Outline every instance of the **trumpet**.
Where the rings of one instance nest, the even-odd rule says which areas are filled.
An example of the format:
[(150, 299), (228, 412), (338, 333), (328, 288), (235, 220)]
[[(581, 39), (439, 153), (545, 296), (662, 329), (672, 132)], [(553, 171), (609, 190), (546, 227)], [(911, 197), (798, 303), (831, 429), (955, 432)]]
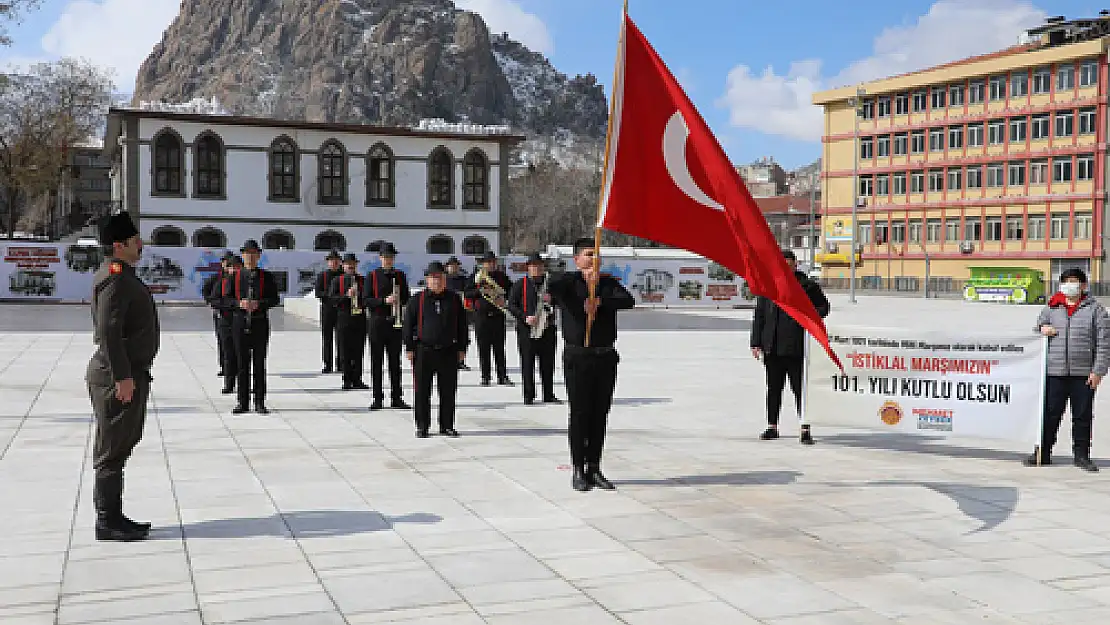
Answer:
[(363, 313), (363, 309), (359, 304), (359, 299), (360, 293), (357, 278), (353, 286), (354, 292), (350, 297), (351, 313), (353, 315), (360, 315)]
[(394, 282), (393, 291), (394, 301), (392, 305), (392, 315), (394, 318), (393, 328), (402, 328), (401, 300), (400, 291), (400, 286), (399, 281), (395, 279)]
[(475, 285), (482, 297), (499, 309), (504, 313), (509, 313), (508, 309), (503, 303), (505, 300), (506, 292), (489, 274), (484, 268), (479, 268), (475, 275)]

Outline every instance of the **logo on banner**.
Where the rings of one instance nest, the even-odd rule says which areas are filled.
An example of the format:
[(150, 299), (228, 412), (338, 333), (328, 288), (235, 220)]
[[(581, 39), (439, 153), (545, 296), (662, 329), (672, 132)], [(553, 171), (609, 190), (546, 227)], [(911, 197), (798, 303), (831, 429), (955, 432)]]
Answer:
[(903, 411), (898, 403), (892, 401), (888, 401), (883, 403), (878, 412), (881, 419), (885, 424), (892, 426), (897, 425), (901, 420), (903, 416)]
[(952, 410), (914, 408), (912, 414), (918, 418), (917, 429), (919, 430), (952, 432), (953, 428)]

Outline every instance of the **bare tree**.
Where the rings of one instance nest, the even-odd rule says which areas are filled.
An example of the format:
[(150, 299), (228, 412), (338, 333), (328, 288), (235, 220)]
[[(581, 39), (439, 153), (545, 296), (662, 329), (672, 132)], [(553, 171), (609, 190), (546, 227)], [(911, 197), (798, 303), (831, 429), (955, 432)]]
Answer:
[(12, 42), (7, 29), (7, 24), (11, 22), (19, 22), (25, 12), (35, 9), (40, 5), (42, 0), (0, 0), (0, 45), (11, 45)]
[(83, 60), (63, 59), (57, 62), (36, 64), (23, 73), (9, 74), (5, 83), (0, 86), (0, 184), (8, 212), (7, 227), (9, 238), (13, 235), (21, 200), (30, 200), (56, 190), (67, 167), (68, 149), (100, 133), (114, 88), (109, 73)]

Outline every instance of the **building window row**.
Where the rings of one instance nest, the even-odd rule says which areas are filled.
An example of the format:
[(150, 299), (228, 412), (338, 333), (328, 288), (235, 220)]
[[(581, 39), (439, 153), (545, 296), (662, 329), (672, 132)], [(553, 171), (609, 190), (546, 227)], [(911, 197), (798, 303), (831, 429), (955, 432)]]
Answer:
[(918, 218), (891, 220), (886, 222), (877, 220), (872, 223), (860, 223), (858, 236), (861, 243), (871, 245), (918, 243), (940, 244), (945, 243), (953, 244), (964, 243), (1039, 241), (1091, 240), (1093, 231), (1093, 216), (1089, 213), (1076, 213), (1073, 220), (1068, 212), (1055, 212), (1048, 215), (1028, 215), (990, 216), (970, 215), (923, 219)]
[[(185, 143), (172, 129), (164, 129), (153, 139), (152, 195), (185, 197)], [(226, 199), (226, 151), (222, 141), (216, 134), (205, 131), (194, 141), (193, 177), (194, 183), (193, 198)], [(300, 201), (301, 189), (300, 148), (291, 137), (282, 136), (275, 139), (268, 148), (268, 200), (281, 202)], [(317, 151), (316, 200), (321, 205), (347, 205), (351, 157), (339, 141), (330, 138)], [(396, 160), (387, 144), (377, 143), (366, 153), (366, 204), (374, 206), (395, 206)], [(455, 158), (446, 147), (438, 146), (427, 156), (427, 206), (431, 208), (455, 208)], [(489, 160), (481, 150), (475, 148), (468, 151), (463, 157), (463, 208), (489, 209)]]
[(928, 192), (958, 191), (1009, 186), (1018, 186), (1090, 181), (1094, 179), (1095, 162), (1093, 153), (1075, 156), (1065, 156), (1048, 159), (956, 167), (940, 168), (872, 175), (860, 175), (859, 180), (858, 195), (862, 197), (886, 197), (891, 195), (918, 194)]
[(862, 99), (859, 115), (865, 120), (927, 111), (1016, 98), (1024, 98), (1030, 95), (1046, 95), (1054, 92), (1071, 91), (1078, 87), (1083, 88), (1097, 85), (1098, 75), (1098, 60), (1090, 59), (1078, 63), (1060, 64), (1053, 67), (1040, 67), (970, 80), (964, 83), (927, 87), (911, 92)]
[[(152, 245), (167, 247), (183, 247), (187, 245), (188, 238), (182, 229), (175, 226), (160, 226), (152, 232), (150, 240)], [(209, 226), (195, 230), (191, 240), (192, 246), (208, 248), (227, 248), (227, 236), (222, 230)], [(314, 251), (346, 251), (348, 246), (346, 238), (343, 234), (334, 230), (325, 230), (314, 236), (313, 245)], [(263, 233), (261, 245), (265, 250), (295, 250), (295, 237), (289, 232), (282, 229), (273, 229)], [(455, 240), (447, 234), (435, 234), (426, 241), (426, 251), (430, 254), (455, 254)], [(472, 235), (464, 238), (461, 245), (462, 255), (477, 256), (482, 255), (491, 249), (488, 240), (482, 236)], [(372, 243), (367, 245), (366, 251), (376, 251), (371, 249)]]
[(956, 125), (905, 132), (861, 137), (859, 141), (859, 159), (869, 159), (929, 152), (942, 152), (946, 150), (982, 147), (986, 145), (1004, 145), (1008, 138), (1011, 143), (1053, 138), (1067, 138), (1076, 135), (1094, 135), (1096, 131), (1096, 109), (1092, 107), (1026, 116), (1011, 117), (964, 125)]

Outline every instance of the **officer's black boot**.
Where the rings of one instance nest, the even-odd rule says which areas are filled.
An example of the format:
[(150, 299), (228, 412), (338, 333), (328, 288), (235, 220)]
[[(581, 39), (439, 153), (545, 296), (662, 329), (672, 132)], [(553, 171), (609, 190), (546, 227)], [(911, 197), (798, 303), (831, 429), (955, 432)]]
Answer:
[(148, 531), (127, 522), (122, 513), (122, 476), (113, 476), (105, 478), (98, 478), (94, 487), (94, 502), (96, 509), (95, 537), (99, 541), (121, 541), (125, 542), (141, 540), (147, 537)]
[(590, 463), (587, 467), (586, 475), (588, 480), (595, 486), (604, 490), (615, 490), (615, 486), (600, 472), (600, 467), (598, 463)]
[[(122, 513), (122, 505), (121, 508), (121, 516), (124, 522), (137, 530), (140, 530), (148, 533), (152, 524), (149, 522), (137, 522), (129, 518)], [(121, 490), (121, 501), (122, 503), (123, 481), (122, 477), (120, 486)]]
[(584, 468), (581, 466), (576, 465), (573, 471), (572, 486), (575, 490), (583, 492), (590, 490), (593, 484), (587, 478)]

